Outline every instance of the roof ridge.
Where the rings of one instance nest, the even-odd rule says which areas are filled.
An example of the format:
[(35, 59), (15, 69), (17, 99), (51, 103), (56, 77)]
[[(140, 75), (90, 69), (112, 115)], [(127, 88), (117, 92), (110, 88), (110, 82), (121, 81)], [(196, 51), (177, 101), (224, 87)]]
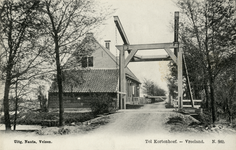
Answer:
[(109, 55), (116, 64), (117, 65), (119, 65), (115, 58), (115, 56), (109, 51), (111, 50), (109, 50), (103, 46), (94, 38), (98, 45)]
[[(108, 49), (103, 46), (93, 37), (95, 40), (104, 51), (111, 57), (116, 64), (116, 65), (120, 65), (118, 64), (120, 63), (116, 62), (115, 57)], [(131, 76), (135, 76), (132, 78), (134, 79), (141, 83), (137, 77), (135, 75), (129, 68), (129, 67), (124, 68), (127, 69), (131, 74)]]
[(115, 68), (90, 68), (92, 69), (88, 69), (91, 70), (119, 70)]

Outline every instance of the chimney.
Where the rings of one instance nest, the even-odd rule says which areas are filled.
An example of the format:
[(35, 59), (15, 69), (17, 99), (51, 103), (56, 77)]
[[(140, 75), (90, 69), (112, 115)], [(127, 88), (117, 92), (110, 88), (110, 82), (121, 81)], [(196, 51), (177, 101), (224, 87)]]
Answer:
[(108, 40), (105, 40), (105, 46), (109, 51), (110, 49), (110, 42), (112, 41)]
[(89, 32), (87, 34), (86, 32), (86, 37), (93, 37), (93, 33)]

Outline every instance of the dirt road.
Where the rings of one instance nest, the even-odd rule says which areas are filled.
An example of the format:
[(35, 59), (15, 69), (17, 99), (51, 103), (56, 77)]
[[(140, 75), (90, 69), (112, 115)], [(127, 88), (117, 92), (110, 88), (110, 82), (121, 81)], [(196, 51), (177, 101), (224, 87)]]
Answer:
[[(147, 150), (168, 149), (168, 150), (179, 149), (183, 150), (188, 149), (191, 145), (191, 150), (205, 149), (207, 145), (209, 149), (223, 149), (232, 150), (236, 145), (235, 136), (228, 136), (224, 135), (220, 136), (217, 133), (216, 136), (210, 135), (198, 136), (192, 133), (183, 135), (180, 131), (176, 134), (169, 132), (168, 125), (165, 124), (167, 118), (171, 115), (177, 115), (172, 109), (165, 109), (163, 101), (159, 103), (145, 105), (143, 108), (132, 110), (120, 110), (116, 113), (110, 116), (109, 123), (105, 124), (94, 130), (87, 132), (84, 134), (56, 135), (33, 135), (30, 133), (23, 133), (19, 134), (15, 133), (4, 135), (4, 140), (0, 140), (0, 149), (7, 150), (40, 150), (44, 149), (57, 150), (73, 149), (78, 150)], [(192, 144), (186, 143), (186, 140), (202, 140), (205, 144)], [(224, 140), (226, 144), (212, 144), (212, 140), (217, 139)], [(24, 142), (25, 140), (33, 141), (37, 144), (28, 144)], [(175, 141), (178, 143), (165, 143), (165, 141)], [(40, 141), (45, 141), (51, 144), (40, 143)], [(23, 144), (19, 144), (20, 140)]]
[(97, 133), (108, 134), (108, 135), (112, 134), (127, 135), (131, 134), (133, 135), (146, 133), (144, 134), (153, 133), (167, 133), (168, 131), (164, 125), (165, 121), (166, 121), (165, 118), (166, 114), (174, 113), (172, 109), (166, 109), (165, 107), (165, 103), (163, 102), (160, 102), (152, 104), (147, 104), (143, 107), (139, 109), (135, 109), (119, 110), (118, 113), (111, 115), (110, 123), (101, 127), (93, 132), (93, 133)]

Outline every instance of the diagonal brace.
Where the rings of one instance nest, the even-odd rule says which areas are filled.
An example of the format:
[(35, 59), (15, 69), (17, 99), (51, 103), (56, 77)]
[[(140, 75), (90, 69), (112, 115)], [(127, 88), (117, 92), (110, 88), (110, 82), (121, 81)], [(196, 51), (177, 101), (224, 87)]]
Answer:
[(127, 67), (128, 64), (133, 57), (136, 53), (138, 50), (139, 49), (133, 49), (126, 59), (125, 58), (125, 63), (124, 67)]
[(174, 54), (169, 48), (165, 48), (165, 50), (175, 63), (177, 64), (177, 58)]

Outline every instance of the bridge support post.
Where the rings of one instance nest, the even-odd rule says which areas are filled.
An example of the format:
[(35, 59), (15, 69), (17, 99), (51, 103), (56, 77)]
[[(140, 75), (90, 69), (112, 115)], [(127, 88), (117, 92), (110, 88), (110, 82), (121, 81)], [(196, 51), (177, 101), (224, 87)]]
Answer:
[(124, 67), (125, 63), (125, 46), (123, 46), (123, 49), (120, 49), (119, 68), (119, 90), (121, 93), (119, 97), (119, 108), (122, 109), (126, 109), (126, 95), (124, 94), (125, 92), (126, 79), (125, 78), (125, 65)]
[(123, 51), (123, 57), (122, 55), (123, 59), (122, 63), (123, 69), (123, 74), (122, 72), (123, 80), (123, 84), (122, 88), (123, 86), (122, 92), (126, 93), (126, 94), (123, 95), (123, 109), (126, 109), (126, 103), (127, 97), (126, 84), (127, 86), (126, 82), (125, 69), (125, 47), (126, 47), (124, 44)]
[(180, 47), (178, 53), (178, 66), (177, 64), (178, 68), (178, 107), (180, 111), (183, 107), (183, 84), (182, 86), (183, 82), (183, 73), (182, 68), (183, 70), (182, 63), (182, 47)]

